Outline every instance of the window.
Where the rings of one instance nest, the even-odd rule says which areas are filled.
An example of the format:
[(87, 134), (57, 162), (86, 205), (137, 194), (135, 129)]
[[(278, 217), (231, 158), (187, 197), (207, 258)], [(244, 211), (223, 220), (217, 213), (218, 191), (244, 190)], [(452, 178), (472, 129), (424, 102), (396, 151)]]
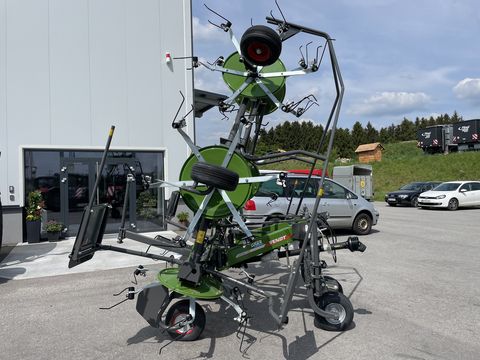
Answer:
[[(287, 178), (286, 196), (290, 197), (299, 198), (301, 197), (306, 183), (307, 178)], [(307, 186), (305, 190), (304, 198), (315, 198), (317, 193), (317, 181), (314, 179), (310, 179)]]
[(459, 190), (460, 191), (466, 190), (467, 191), (471, 191), (471, 184), (469, 183), (465, 183), (467, 184), (462, 185)]
[[(102, 155), (102, 151), (91, 151), (68, 149), (24, 149), (25, 197), (33, 190), (40, 190), (44, 199), (47, 220), (54, 219), (60, 221), (68, 227), (68, 236), (74, 236), (78, 229), (83, 210), (88, 203), (91, 196), (98, 168)], [(127, 176), (133, 168), (136, 175), (136, 182), (129, 188), (126, 211), (127, 224), (134, 223), (138, 231), (153, 231), (163, 229), (165, 225), (164, 220), (164, 191), (158, 188), (147, 189), (142, 186), (142, 174), (150, 176), (152, 180), (163, 179), (164, 154), (160, 151), (130, 151), (110, 151), (107, 157), (104, 170), (101, 176), (101, 181), (96, 193), (96, 199), (101, 203), (108, 203), (111, 208), (107, 224), (106, 233), (113, 233), (118, 232), (122, 214), (127, 187)]]
[(346, 199), (346, 193), (347, 193), (346, 189), (339, 185), (335, 183), (325, 180), (324, 187), (324, 196), (325, 198), (336, 199)]
[(460, 185), (460, 183), (456, 183), (456, 182), (454, 183), (444, 183), (440, 184), (436, 189), (435, 187), (435, 191), (453, 191), (457, 190)]
[(472, 183), (471, 184), (471, 190), (474, 191), (479, 191), (480, 189), (480, 182), (474, 182)]
[(271, 197), (272, 195), (276, 195), (280, 197), (285, 195), (284, 194), (284, 189), (281, 185), (277, 184), (277, 179), (273, 179), (263, 183), (255, 196), (264, 197)]

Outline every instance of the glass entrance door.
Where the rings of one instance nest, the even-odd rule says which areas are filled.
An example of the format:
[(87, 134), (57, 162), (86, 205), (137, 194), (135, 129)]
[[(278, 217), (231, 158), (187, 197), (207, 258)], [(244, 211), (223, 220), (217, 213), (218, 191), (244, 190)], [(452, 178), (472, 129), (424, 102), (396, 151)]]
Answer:
[(87, 205), (91, 194), (90, 192), (93, 187), (94, 177), (91, 176), (94, 169), (90, 161), (79, 159), (75, 160), (63, 160), (61, 165), (60, 190), (61, 215), (64, 223), (68, 230), (68, 234), (71, 236), (77, 233), (84, 209)]
[[(125, 205), (125, 198), (127, 190), (127, 177), (130, 173), (129, 169), (135, 165), (132, 159), (118, 158), (114, 159), (108, 159), (101, 177), (100, 184), (96, 192), (96, 199), (98, 203), (107, 203), (110, 207), (109, 217), (106, 228), (106, 232), (117, 232), (121, 225), (121, 219), (124, 206), (126, 206), (126, 223), (127, 227), (136, 222), (135, 216), (136, 212), (136, 194), (135, 187), (130, 186), (129, 196)], [(98, 168), (99, 164), (97, 161), (94, 166)]]
[[(91, 159), (86, 158), (82, 159), (62, 159), (60, 192), (61, 202), (61, 212), (63, 221), (67, 228), (69, 237), (75, 235), (78, 231), (84, 209), (88, 204), (96, 178), (96, 175), (99, 170), (99, 160)], [(124, 204), (129, 168), (135, 165), (132, 159), (117, 158), (115, 159), (107, 159), (104, 169), (101, 175), (99, 186), (96, 191), (94, 204), (99, 203), (104, 203), (108, 204), (110, 208), (106, 231), (108, 233), (114, 233), (118, 231), (121, 224), (121, 220)], [(126, 224), (135, 224), (136, 202), (136, 193), (134, 187), (130, 192), (126, 212)]]

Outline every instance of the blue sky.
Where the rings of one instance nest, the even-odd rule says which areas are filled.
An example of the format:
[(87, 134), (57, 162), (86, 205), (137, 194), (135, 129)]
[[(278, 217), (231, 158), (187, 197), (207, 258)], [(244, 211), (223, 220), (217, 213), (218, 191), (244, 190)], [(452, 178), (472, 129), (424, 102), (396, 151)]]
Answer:
[[(345, 95), (338, 126), (350, 129), (357, 120), (364, 125), (369, 121), (377, 128), (399, 123), (406, 117), (413, 120), (417, 117), (451, 113), (455, 110), (465, 119), (480, 118), (480, 0), (339, 0), (335, 1), (317, 0), (290, 1), (278, 0), (287, 21), (327, 32), (335, 41), (335, 49), (345, 84)], [(194, 53), (202, 60), (212, 61), (222, 54), (225, 58), (235, 50), (226, 33), (208, 24), (208, 20), (215, 22), (221, 21), (204, 7), (204, 3), (231, 21), (233, 30), (238, 40), (251, 23), (266, 25), (265, 17), (273, 10), (275, 17), (281, 17), (273, 0), (253, 0), (233, 1), (211, 0), (201, 1), (193, 0)], [(313, 121), (318, 124), (325, 123), (334, 94), (328, 62), (324, 61), (318, 73), (287, 79), (287, 99), (296, 100), (312, 92), (319, 100), (319, 105), (304, 114), (300, 119), (279, 110), (264, 118), (271, 127), (285, 120)], [(201, 145), (217, 143), (220, 136), (225, 136), (232, 124), (233, 118), (224, 121), (217, 110), (212, 110), (196, 122), (197, 142)], [(289, 70), (297, 67), (300, 56), (298, 46), (314, 40), (311, 49), (323, 43), (316, 38), (296, 36), (284, 42), (281, 59)], [(195, 88), (230, 94), (219, 73), (201, 67), (195, 70)]]

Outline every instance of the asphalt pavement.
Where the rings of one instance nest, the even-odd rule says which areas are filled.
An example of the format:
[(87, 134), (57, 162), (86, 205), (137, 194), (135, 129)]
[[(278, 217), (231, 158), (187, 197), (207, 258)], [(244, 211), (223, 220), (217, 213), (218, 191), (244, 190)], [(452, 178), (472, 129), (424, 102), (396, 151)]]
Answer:
[[(0, 359), (168, 359), (361, 359), (480, 359), (480, 273), (478, 224), (480, 217), (480, 209), (466, 209), (453, 212), (388, 206), (376, 202), (381, 218), (371, 234), (360, 238), (368, 247), (365, 253), (339, 252), (337, 265), (327, 256), (328, 274), (338, 279), (352, 302), (355, 313), (354, 324), (345, 333), (328, 332), (315, 327), (313, 312), (309, 307), (301, 281), (292, 302), (287, 325), (280, 330), (268, 313), (266, 300), (245, 294), (245, 305), (251, 320), (245, 332), (239, 331), (233, 319), (235, 312), (220, 302), (202, 302), (208, 318), (206, 328), (200, 339), (194, 342), (170, 342), (169, 336), (149, 326), (135, 310), (135, 302), (128, 301), (110, 310), (99, 310), (123, 299), (111, 295), (132, 284), (134, 267), (123, 267), (109, 270), (101, 269), (65, 275), (32, 277), (18, 280), (0, 277)], [(288, 277), (285, 260), (255, 263), (248, 269), (256, 275), (257, 285), (280, 295)], [(166, 265), (159, 263), (150, 263), (146, 278), (139, 278), (139, 287), (154, 280), (155, 272)], [(348, 233), (339, 233), (339, 241), (346, 240)], [(239, 270), (231, 274), (239, 277)]]

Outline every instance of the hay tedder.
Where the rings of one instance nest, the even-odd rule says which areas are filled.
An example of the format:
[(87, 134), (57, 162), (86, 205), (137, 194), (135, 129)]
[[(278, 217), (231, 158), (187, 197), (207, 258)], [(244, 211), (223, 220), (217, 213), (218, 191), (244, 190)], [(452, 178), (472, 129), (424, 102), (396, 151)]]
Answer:
[[(215, 24), (230, 37), (236, 51), (226, 58), (220, 57), (214, 62), (205, 64), (192, 57), (193, 67), (203, 66), (214, 72), (219, 72), (232, 93), (230, 97), (218, 100), (218, 108), (222, 114), (236, 112), (228, 137), (220, 139), (220, 145), (198, 148), (183, 129), (186, 125), (186, 116), (178, 116), (184, 103), (184, 97), (172, 123), (172, 128), (179, 132), (191, 150), (191, 156), (185, 161), (177, 182), (149, 181), (149, 187), (176, 187), (169, 201), (167, 213), (174, 215), (180, 195), (194, 216), (184, 235), (171, 239), (159, 236), (153, 239), (125, 228), (125, 207), (118, 241), (128, 238), (178, 254), (174, 256), (160, 255), (128, 249), (124, 247), (102, 244), (108, 209), (107, 204), (94, 204), (94, 195), (85, 210), (70, 258), (70, 268), (90, 259), (97, 250), (107, 250), (131, 254), (164, 261), (173, 265), (160, 271), (155, 282), (140, 289), (129, 287), (126, 296), (127, 300), (137, 298), (136, 309), (151, 326), (165, 330), (176, 340), (196, 340), (205, 328), (206, 315), (197, 300), (223, 300), (237, 312), (235, 320), (242, 324), (246, 323), (248, 315), (238, 300), (238, 291), (254, 293), (267, 299), (270, 313), (280, 327), (288, 322), (288, 313), (299, 275), (303, 277), (309, 303), (321, 329), (343, 331), (353, 320), (353, 306), (343, 293), (341, 284), (332, 277), (322, 275), (321, 252), (343, 249), (363, 252), (366, 248), (355, 236), (339, 243), (329, 230), (327, 215), (318, 212), (329, 157), (332, 147), (343, 95), (344, 87), (333, 45), (333, 40), (327, 33), (288, 22), (285, 18), (266, 17), (267, 23), (274, 25), (276, 29), (262, 25), (251, 25), (238, 42), (232, 30), (232, 23), (219, 14), (209, 9), (214, 14), (222, 19), (222, 24)], [(255, 151), (264, 117), (278, 109), (288, 114), (299, 117), (318, 102), (313, 94), (306, 94), (297, 101), (285, 101), (287, 78), (313, 75), (320, 70), (324, 54), (328, 61), (336, 93), (329, 115), (325, 122), (323, 135), (318, 141), (318, 151), (295, 150), (257, 156)], [(287, 174), (260, 175), (257, 165), (276, 163), (292, 159), (303, 161), (311, 168), (308, 180), (317, 164), (323, 161), (323, 170), (315, 205), (311, 211), (301, 207), (302, 197), (295, 211), (270, 221), (256, 222), (247, 221), (240, 211), (245, 203), (255, 195), (262, 182), (274, 179), (284, 185)], [(225, 270), (240, 267), (245, 269), (247, 264), (267, 259), (271, 261), (285, 257), (295, 257), (296, 261), (291, 266), (283, 297), (280, 301), (256, 284), (245, 270), (246, 280), (229, 276)], [(312, 40), (305, 45), (305, 57), (302, 52), (298, 68), (288, 71), (279, 57), (288, 40), (299, 33)], [(308, 59), (308, 45), (314, 41), (319, 41), (313, 61)], [(112, 126), (100, 167), (101, 172), (108, 153), (114, 130)], [(135, 274), (142, 274), (145, 270), (139, 267)]]

